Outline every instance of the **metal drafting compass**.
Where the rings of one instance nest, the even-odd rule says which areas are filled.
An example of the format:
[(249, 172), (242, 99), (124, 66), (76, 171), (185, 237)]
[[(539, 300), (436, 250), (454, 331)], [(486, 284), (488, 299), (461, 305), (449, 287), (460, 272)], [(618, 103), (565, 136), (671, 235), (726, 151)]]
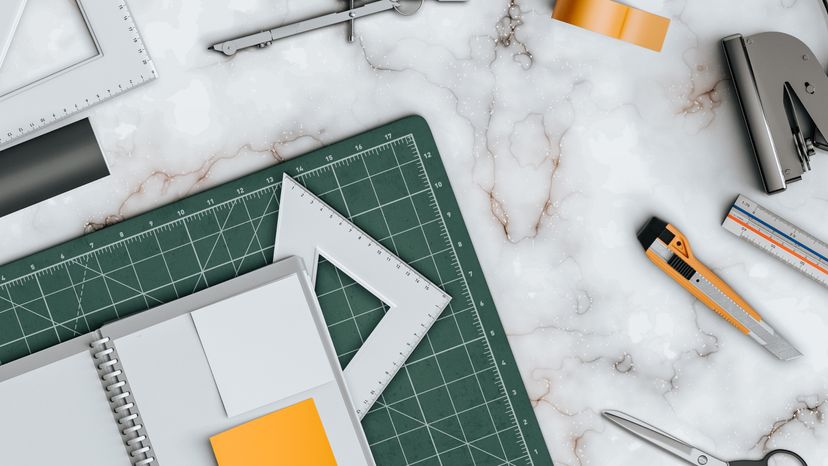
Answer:
[[(424, 0), (379, 0), (355, 7), (355, 0), (350, 0), (350, 8), (346, 11), (329, 14), (290, 24), (253, 34), (238, 37), (212, 45), (210, 49), (232, 56), (238, 51), (250, 47), (266, 47), (274, 41), (338, 24), (348, 22), (350, 27), (349, 36), (349, 42), (355, 41), (355, 23), (357, 19), (367, 16), (387, 11), (392, 10), (404, 16), (409, 16), (417, 13), (423, 4)], [(437, 0), (441, 2), (464, 2), (468, 0)]]

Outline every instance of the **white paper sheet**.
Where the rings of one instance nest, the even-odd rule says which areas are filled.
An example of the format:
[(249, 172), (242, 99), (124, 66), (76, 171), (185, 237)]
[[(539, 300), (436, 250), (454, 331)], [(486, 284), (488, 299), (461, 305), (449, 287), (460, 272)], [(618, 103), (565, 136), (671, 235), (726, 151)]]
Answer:
[(293, 275), (281, 280), (201, 309), (191, 313), (227, 415), (233, 417), (334, 380), (334, 376), (328, 362), (322, 340), (313, 319), (313, 315), (297, 276)]
[(86, 466), (127, 466), (131, 464), (99, 378), (91, 354), (85, 351), (0, 383), (0, 464), (14, 466), (74, 465), (79, 464)]

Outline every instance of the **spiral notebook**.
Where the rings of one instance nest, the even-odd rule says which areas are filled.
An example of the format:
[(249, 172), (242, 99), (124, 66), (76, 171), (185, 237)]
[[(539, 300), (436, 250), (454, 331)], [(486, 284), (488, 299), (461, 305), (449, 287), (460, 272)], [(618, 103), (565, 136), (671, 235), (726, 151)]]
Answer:
[[(301, 260), (290, 258), (182, 299), (103, 327), (97, 331), (0, 367), (0, 464), (35, 466), (62, 464), (92, 466), (198, 465), (233, 464), (228, 460), (217, 461), (220, 452), (224, 457), (279, 432), (286, 432), (298, 422), (315, 429), (317, 444), (307, 443), (317, 454), (321, 443), (327, 446), (338, 464), (374, 465), (370, 450), (353, 407), (326, 327)], [(290, 458), (301, 458), (302, 450), (290, 452)], [(290, 441), (295, 450), (303, 446)], [(281, 452), (270, 451), (271, 459)]]

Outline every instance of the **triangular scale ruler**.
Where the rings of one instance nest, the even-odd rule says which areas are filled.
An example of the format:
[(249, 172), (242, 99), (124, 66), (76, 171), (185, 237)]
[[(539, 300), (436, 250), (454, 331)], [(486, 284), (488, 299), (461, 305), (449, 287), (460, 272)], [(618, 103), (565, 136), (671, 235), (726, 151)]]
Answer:
[(828, 244), (820, 240), (759, 204), (740, 194), (721, 226), (738, 237), (761, 249), (828, 288)]
[(344, 374), (356, 411), (360, 418), (364, 416), (448, 304), (451, 298), (440, 289), (289, 176), (283, 177), (275, 246), (274, 261), (296, 255), (304, 260), (314, 284), (320, 255), (386, 304), (390, 308), (345, 369)]

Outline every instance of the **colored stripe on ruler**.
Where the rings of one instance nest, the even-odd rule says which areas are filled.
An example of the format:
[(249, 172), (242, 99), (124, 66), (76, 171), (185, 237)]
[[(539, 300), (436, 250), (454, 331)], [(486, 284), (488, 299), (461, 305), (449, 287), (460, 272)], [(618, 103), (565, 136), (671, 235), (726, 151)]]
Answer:
[(769, 228), (778, 234), (782, 236), (818, 257), (823, 261), (828, 262), (828, 258), (817, 252), (788, 235), (750, 213), (739, 207), (735, 205), (733, 207), (741, 212), (742, 212), (758, 222)]
[[(796, 257), (806, 263), (817, 269), (828, 276), (828, 270), (815, 263), (779, 242), (775, 240), (771, 237), (746, 223), (729, 213), (728, 217), (740, 225), (757, 234), (768, 241)], [(795, 240), (791, 239), (791, 240), (804, 247), (810, 251), (810, 249)], [(763, 222), (763, 224), (768, 225)], [(773, 229), (777, 231), (779, 230)], [(787, 235), (785, 235), (788, 239)], [(817, 254), (821, 257), (821, 255)]]

